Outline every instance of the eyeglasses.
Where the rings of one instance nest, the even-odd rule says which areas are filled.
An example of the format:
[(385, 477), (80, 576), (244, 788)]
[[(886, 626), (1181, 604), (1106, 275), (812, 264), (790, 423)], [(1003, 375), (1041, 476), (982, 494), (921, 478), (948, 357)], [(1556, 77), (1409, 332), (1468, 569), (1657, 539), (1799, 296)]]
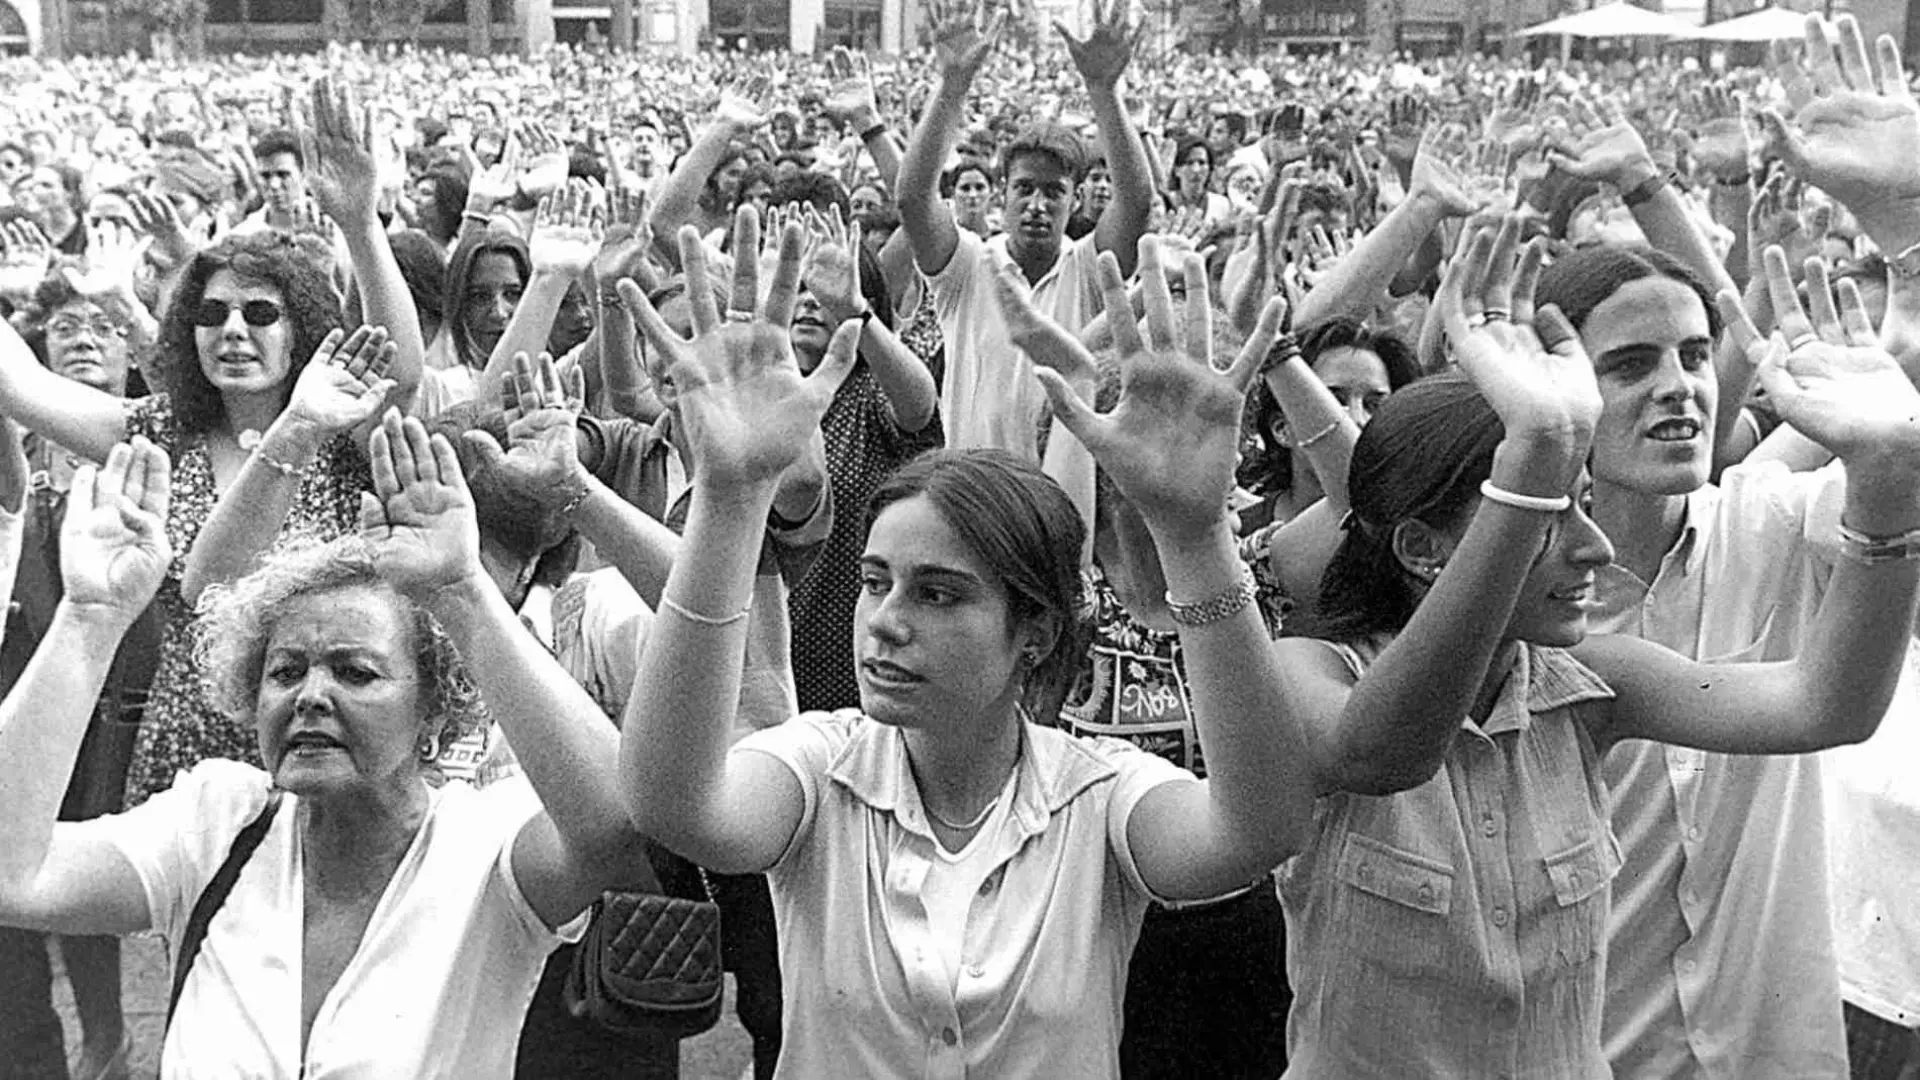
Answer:
[[(245, 323), (254, 327), (267, 327), (279, 322), (283, 314), (282, 306), (272, 300), (255, 299), (240, 304), (240, 310)], [(225, 325), (234, 306), (227, 301), (216, 299), (202, 299), (194, 311), (194, 325), (204, 328), (217, 328)]]
[(87, 319), (63, 316), (48, 321), (45, 328), (50, 337), (68, 340), (77, 336), (84, 330), (89, 331), (97, 338), (115, 337), (126, 338), (130, 329), (104, 316), (97, 316)]

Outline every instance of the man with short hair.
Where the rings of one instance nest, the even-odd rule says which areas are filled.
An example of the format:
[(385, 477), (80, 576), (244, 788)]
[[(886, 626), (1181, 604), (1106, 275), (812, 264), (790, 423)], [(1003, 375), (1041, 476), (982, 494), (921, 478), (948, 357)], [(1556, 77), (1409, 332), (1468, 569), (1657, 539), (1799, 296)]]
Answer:
[(277, 129), (263, 135), (254, 147), (257, 179), (264, 198), (263, 205), (235, 228), (236, 233), (248, 233), (270, 228), (293, 230), (300, 226), (298, 209), (308, 196), (304, 175), (304, 161), (299, 139), (291, 130)]
[(977, 6), (947, 15), (934, 30), (940, 68), (936, 92), (910, 142), (898, 178), (899, 210), (920, 270), (929, 277), (947, 350), (940, 405), (949, 447), (999, 447), (1031, 461), (1038, 459), (1037, 430), (1044, 398), (1029, 359), (1011, 343), (993, 293), (996, 268), (1011, 263), (1033, 289), (1036, 307), (1073, 332), (1088, 324), (1101, 308), (1095, 261), (1099, 252), (1112, 251), (1124, 275), (1131, 275), (1152, 210), (1154, 186), (1147, 152), (1121, 103), (1119, 81), (1132, 55), (1132, 38), (1124, 4), (1099, 12), (1092, 33), (1083, 41), (1064, 35), (1071, 56), (1085, 82), (1113, 179), (1114, 199), (1091, 236), (1069, 243), (1065, 235), (1087, 159), (1079, 134), (1058, 124), (1034, 124), (1020, 133), (1002, 154), (1004, 233), (987, 240), (958, 229), (948, 208), (934, 194), (945, 155), (966, 108), (968, 92), (1006, 18), (1001, 11), (985, 29)]

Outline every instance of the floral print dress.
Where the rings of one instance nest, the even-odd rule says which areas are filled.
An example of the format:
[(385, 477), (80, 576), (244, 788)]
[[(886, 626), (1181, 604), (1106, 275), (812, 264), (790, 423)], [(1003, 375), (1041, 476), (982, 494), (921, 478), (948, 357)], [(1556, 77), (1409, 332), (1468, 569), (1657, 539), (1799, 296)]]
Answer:
[[(261, 766), (255, 733), (247, 724), (219, 715), (205, 695), (194, 647), (194, 614), (182, 597), (180, 583), (189, 551), (219, 499), (205, 435), (184, 433), (178, 428), (169, 398), (162, 394), (130, 402), (127, 435), (142, 435), (167, 452), (172, 461), (171, 499), (166, 526), (174, 557), (155, 599), (164, 623), (159, 660), (127, 776), (126, 805), (129, 809), (171, 786), (177, 773), (209, 758), (227, 758)], [(371, 487), (368, 463), (349, 435), (328, 442), (306, 471), (279, 539), (301, 534), (329, 541), (356, 526), (360, 492)]]

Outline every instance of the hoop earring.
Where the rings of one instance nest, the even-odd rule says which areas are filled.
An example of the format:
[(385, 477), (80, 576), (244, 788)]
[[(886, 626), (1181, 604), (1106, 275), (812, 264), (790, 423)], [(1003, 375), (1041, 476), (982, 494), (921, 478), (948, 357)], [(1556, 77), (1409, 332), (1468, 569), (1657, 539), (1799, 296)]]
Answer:
[(423, 764), (436, 762), (441, 752), (440, 736), (438, 732), (423, 735), (417, 747), (417, 752)]

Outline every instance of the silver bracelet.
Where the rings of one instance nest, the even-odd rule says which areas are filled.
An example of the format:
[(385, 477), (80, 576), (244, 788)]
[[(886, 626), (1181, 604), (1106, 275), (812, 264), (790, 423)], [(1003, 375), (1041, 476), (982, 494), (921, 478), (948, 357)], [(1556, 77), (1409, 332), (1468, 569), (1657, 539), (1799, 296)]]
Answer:
[(663, 596), (660, 605), (663, 610), (670, 611), (690, 621), (704, 626), (723, 627), (745, 619), (749, 616), (751, 608), (744, 608), (726, 617), (713, 617), (696, 612), (670, 598)]
[(1849, 527), (1843, 523), (1839, 526), (1840, 554), (1853, 561), (1869, 565), (1908, 560), (1920, 559), (1920, 528), (1892, 536), (1874, 537)]
[(1252, 569), (1243, 563), (1240, 581), (1227, 589), (1199, 601), (1188, 603), (1177, 601), (1170, 592), (1165, 595), (1169, 616), (1177, 625), (1189, 627), (1205, 626), (1234, 616), (1249, 606), (1257, 595), (1258, 587)]

